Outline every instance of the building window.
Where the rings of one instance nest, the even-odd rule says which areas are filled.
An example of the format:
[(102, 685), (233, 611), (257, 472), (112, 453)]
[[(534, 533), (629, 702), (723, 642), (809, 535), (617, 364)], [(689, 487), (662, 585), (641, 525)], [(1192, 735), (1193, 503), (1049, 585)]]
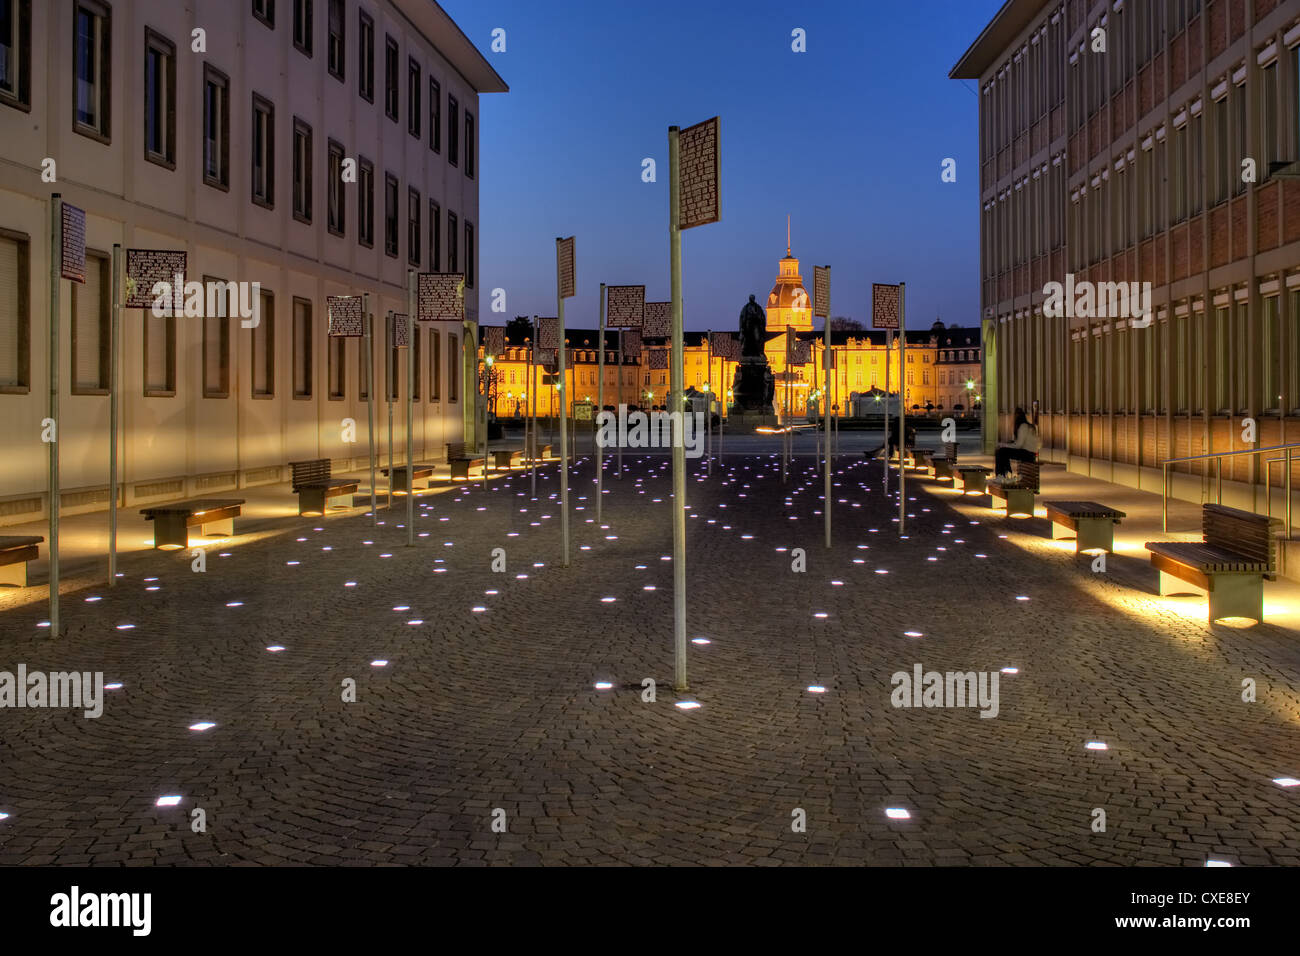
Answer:
[(1259, 174), (1260, 182), (1269, 176), (1271, 163), (1282, 159), (1280, 130), (1281, 118), (1278, 109), (1278, 60), (1274, 59), (1270, 64), (1259, 71), (1259, 141), (1261, 160)]
[(1279, 353), (1278, 338), (1280, 327), (1279, 315), (1280, 297), (1275, 295), (1262, 299), (1260, 367), (1261, 375), (1261, 408), (1274, 414), (1282, 408), (1281, 384), (1278, 366)]
[(440, 85), (437, 80), (430, 76), (429, 81), (429, 148), (436, 153), (441, 152), (441, 96)]
[(459, 386), (459, 355), (458, 336), (453, 333), (448, 333), (448, 361), (447, 365), (448, 373), (448, 401), (453, 403), (458, 402), (459, 398), (458, 390)]
[(110, 331), (110, 270), (108, 257), (87, 252), (85, 258), (85, 282), (71, 284), (71, 375), (71, 394), (107, 394), (109, 383)]
[(345, 235), (345, 193), (342, 175), (344, 155), (344, 146), (330, 139), (327, 143), (327, 228), (330, 233), (340, 236)]
[(345, 366), (347, 337), (341, 336), (333, 336), (327, 338), (327, 370), (328, 388), (327, 399), (333, 401), (342, 400), (346, 398)]
[(408, 131), (410, 135), (418, 139), (421, 135), (421, 120), (420, 97), (422, 79), (420, 65), (412, 58), (408, 58)]
[(429, 238), (429, 272), (439, 272), (441, 240), (440, 225), (440, 206), (431, 199), (429, 205), (429, 222), (428, 226)]
[(470, 288), (474, 287), (475, 259), (474, 234), (474, 225), (466, 220), (465, 227), (465, 238), (466, 286)]
[(345, 17), (344, 0), (328, 0), (327, 23), (327, 67), (330, 74), (334, 76), (341, 82), (345, 80)]
[(292, 301), (293, 307), (293, 321), (292, 338), (293, 398), (298, 399), (309, 399), (313, 393), (313, 348), (312, 305), (309, 300), (295, 296)]
[(274, 396), (275, 386), (275, 322), (273, 293), (261, 289), (260, 294), (260, 305), (261, 311), (259, 324), (251, 330), (251, 360), (252, 368), (251, 393), (253, 398), (270, 398)]
[(465, 134), (464, 151), (465, 157), (464, 170), (467, 177), (473, 179), (475, 175), (475, 122), (473, 114), (465, 110)]
[(373, 247), (374, 203), (374, 170), (371, 162), (359, 156), (358, 161), (358, 241), (360, 245), (369, 248)]
[[(211, 276), (203, 276), (204, 288), (211, 288), (213, 284), (221, 283), (223, 290), (219, 294), (215, 316), (206, 314), (202, 320), (203, 328), (202, 354), (203, 372), (203, 398), (229, 398), (230, 338), (230, 317), (234, 304), (231, 300), (233, 287)], [(264, 313), (260, 321), (266, 322)]]
[(398, 119), (398, 46), (395, 40), (390, 36), (386, 36), (385, 63), (385, 109), (387, 117), (396, 122)]
[(229, 80), (227, 76), (205, 63), (204, 68), (203, 166), (203, 179), (206, 184), (222, 189), (229, 189)]
[(457, 246), (458, 238), (457, 234), (458, 224), (457, 216), (454, 212), (448, 211), (447, 216), (447, 249), (446, 260), (447, 264), (446, 271), (450, 273), (458, 272), (457, 263)]
[(1226, 94), (1214, 102), (1211, 108), (1211, 126), (1213, 170), (1214, 183), (1211, 203), (1216, 204), (1228, 198), (1235, 175), (1235, 169), (1229, 155), (1228, 98)]
[(174, 169), (175, 157), (175, 45), (146, 27), (145, 34), (144, 85), (144, 113), (143, 117), (145, 158), (150, 161)]
[(170, 315), (158, 317), (152, 314), (152, 310), (145, 310), (143, 321), (144, 342), (143, 347), (144, 397), (169, 397), (175, 395), (176, 318)]
[(313, 52), (312, 37), (312, 9), (313, 5), (312, 0), (293, 0), (293, 42), (295, 47), (310, 58)]
[(310, 223), (312, 219), (312, 128), (295, 117), (294, 124), (293, 172), (293, 214), (295, 219), (305, 223)]
[(252, 5), (252, 11), (254, 16), (265, 24), (269, 28), (274, 29), (275, 0), (253, 0)]
[(398, 179), (391, 174), (386, 174), (385, 185), (385, 253), (391, 257), (396, 257), (398, 253), (399, 234), (398, 229)]
[(441, 377), (441, 333), (435, 323), (430, 329), (430, 401), (440, 401)]
[(110, 134), (110, 71), (111, 57), (109, 8), (92, 0), (82, 0), (74, 6), (74, 131), (108, 142)]
[(450, 165), (457, 166), (459, 161), (459, 111), (457, 99), (448, 95), (448, 161)]
[(0, 103), (23, 109), (30, 108), (31, 0), (0, 0)]
[(421, 250), (421, 209), (422, 199), (420, 193), (412, 188), (408, 188), (408, 263), (418, 268), (420, 264)]
[(373, 19), (363, 11), (359, 11), (358, 48), (358, 79), (360, 96), (368, 102), (374, 103), (374, 47), (375, 37)]
[(267, 100), (254, 93), (253, 99), (252, 134), (252, 202), (270, 208), (274, 207), (274, 106)]

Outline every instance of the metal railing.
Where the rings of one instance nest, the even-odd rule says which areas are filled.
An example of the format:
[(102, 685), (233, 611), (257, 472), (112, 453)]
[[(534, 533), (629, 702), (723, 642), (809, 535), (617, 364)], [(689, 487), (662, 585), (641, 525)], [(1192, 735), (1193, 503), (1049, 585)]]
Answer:
[(1277, 463), (1284, 463), (1285, 526), (1287, 539), (1293, 541), (1292, 502), (1292, 469), (1293, 456), (1300, 462), (1300, 442), (1282, 445), (1207, 454), (1166, 460), (1162, 463), (1163, 471), (1163, 530), (1168, 533), (1168, 511), (1170, 492), (1171, 465), (1200, 461), (1214, 460), (1216, 465), (1216, 483), (1215, 504), (1222, 504), (1223, 478), (1222, 459), (1236, 457), (1262, 455), (1283, 451), (1281, 456), (1263, 459), (1266, 493), (1266, 507), (1270, 516), (1272, 492), (1270, 466)]

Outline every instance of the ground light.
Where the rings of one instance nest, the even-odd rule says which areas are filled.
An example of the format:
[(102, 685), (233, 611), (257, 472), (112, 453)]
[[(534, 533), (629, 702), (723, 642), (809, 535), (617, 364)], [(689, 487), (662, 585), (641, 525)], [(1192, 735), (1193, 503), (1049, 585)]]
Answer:
[(165, 795), (158, 797), (154, 806), (163, 807), (171, 807), (179, 805), (182, 799), (182, 795)]
[(885, 808), (885, 813), (888, 819), (892, 819), (903, 820), (910, 819), (911, 815), (909, 811), (903, 808), (895, 807)]

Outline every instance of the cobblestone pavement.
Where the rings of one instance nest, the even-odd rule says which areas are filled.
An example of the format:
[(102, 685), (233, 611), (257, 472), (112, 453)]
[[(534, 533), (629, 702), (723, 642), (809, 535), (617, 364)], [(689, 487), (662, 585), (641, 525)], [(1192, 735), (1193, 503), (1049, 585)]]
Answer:
[[(0, 610), (0, 669), (101, 671), (114, 683), (98, 720), (71, 710), (0, 709), (0, 864), (11, 864), (1091, 864), (1300, 864), (1300, 791), (1271, 781), (1300, 774), (1300, 642), (1283, 626), (1212, 627), (1152, 596), (1154, 576), (1136, 557), (1115, 556), (1116, 573), (1091, 574), (1088, 561), (1048, 541), (1043, 520), (1009, 521), (920, 479), (908, 481), (908, 538), (897, 538), (897, 501), (883, 495), (881, 465), (844, 455), (836, 479), (836, 545), (823, 547), (819, 477), (806, 457), (783, 486), (778, 457), (734, 456), (688, 487), (688, 621), (690, 644), (690, 692), (673, 691), (670, 459), (627, 455), (621, 480), (607, 460), (603, 527), (594, 520), (594, 463), (583, 459), (572, 480), (573, 567), (561, 569), (557, 468), (539, 473), (539, 502), (529, 501), (527, 473), (421, 500), (416, 547), (406, 548), (400, 513), (282, 519), (274, 532), (211, 547), (205, 573), (194, 573), (189, 552), (126, 554), (121, 585), (65, 595), (63, 637), (45, 637), (41, 603)], [(985, 720), (977, 707), (893, 707), (891, 675), (927, 670), (999, 672), (998, 716)], [(1241, 701), (1243, 678), (1257, 681), (1258, 702)], [(656, 702), (641, 699), (645, 677), (658, 681)], [(493, 548), (504, 548), (505, 572), (492, 571)], [(191, 832), (193, 810), (204, 810), (206, 831)], [(356, 702), (343, 702), (345, 678), (356, 681)], [(179, 807), (155, 807), (162, 794), (181, 795)], [(493, 832), (495, 809), (503, 809), (506, 833)], [(791, 570), (803, 548), (807, 571)]]

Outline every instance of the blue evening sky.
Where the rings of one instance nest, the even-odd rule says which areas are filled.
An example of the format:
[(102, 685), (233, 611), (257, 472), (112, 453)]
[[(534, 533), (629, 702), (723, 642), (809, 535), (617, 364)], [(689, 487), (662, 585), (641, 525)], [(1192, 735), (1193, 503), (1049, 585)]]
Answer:
[[(480, 101), (480, 305), (482, 321), (496, 325), (517, 314), (555, 314), (554, 237), (576, 235), (578, 295), (566, 303), (567, 325), (595, 327), (599, 284), (645, 284), (650, 301), (669, 298), (667, 127), (721, 116), (722, 221), (683, 233), (683, 293), (687, 329), (733, 329), (750, 293), (764, 301), (784, 252), (786, 214), (792, 217), (793, 250), (811, 292), (813, 263), (832, 265), (832, 313), (870, 322), (870, 283), (906, 281), (908, 326), (924, 329), (936, 318), (968, 327), (978, 322), (977, 98), (974, 83), (948, 80), (947, 72), (1000, 7), (1002, 0), (830, 0), (810, 3), (767, 0), (439, 0), (511, 87), (511, 93), (486, 95)], [(506, 315), (490, 313), (490, 289), (506, 289)], [(957, 159), (957, 183), (939, 181), (944, 157)], [(490, 53), (491, 31), (506, 29), (507, 52)], [(641, 182), (644, 157), (656, 159), (657, 183)], [(806, 30), (807, 53), (792, 53), (792, 29)]]

